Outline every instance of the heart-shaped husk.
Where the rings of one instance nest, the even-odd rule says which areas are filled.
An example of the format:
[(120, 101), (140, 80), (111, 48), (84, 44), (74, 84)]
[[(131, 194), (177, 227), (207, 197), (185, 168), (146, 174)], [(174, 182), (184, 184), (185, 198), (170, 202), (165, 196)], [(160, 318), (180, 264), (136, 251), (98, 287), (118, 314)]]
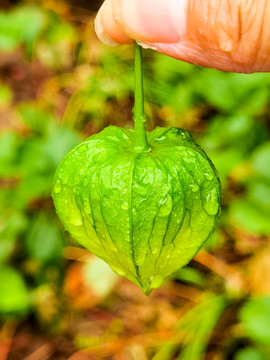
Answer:
[(116, 127), (109, 127), (98, 134), (91, 137), (71, 151), (61, 162), (56, 173), (53, 191), (53, 198), (57, 212), (65, 227), (78, 242), (109, 264), (115, 272), (127, 278), (139, 286), (145, 294), (150, 294), (151, 290), (160, 286), (165, 278), (190, 261), (213, 231), (220, 211), (220, 184), (214, 166), (203, 151), (186, 131), (178, 128), (156, 128), (150, 133), (146, 132), (143, 105), (143, 86), (141, 49), (135, 42), (135, 87), (134, 130), (128, 130)]

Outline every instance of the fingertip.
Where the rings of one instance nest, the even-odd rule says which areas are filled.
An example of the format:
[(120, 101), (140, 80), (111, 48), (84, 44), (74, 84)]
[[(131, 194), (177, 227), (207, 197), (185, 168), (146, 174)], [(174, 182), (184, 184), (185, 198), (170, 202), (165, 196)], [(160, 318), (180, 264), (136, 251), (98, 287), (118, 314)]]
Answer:
[(168, 43), (174, 43), (179, 41), (185, 31), (186, 12), (187, 6), (187, 0), (116, 0), (111, 0), (115, 20), (128, 36), (133, 39), (140, 41)]
[(114, 17), (112, 7), (111, 0), (106, 0), (101, 7), (96, 17), (94, 24), (96, 33), (99, 39), (105, 44), (109, 46), (118, 46), (124, 44), (130, 43), (133, 41), (124, 33), (116, 22)]
[(95, 31), (98, 37), (105, 45), (112, 46), (119, 46), (120, 44), (112, 39), (111, 37), (107, 35), (103, 27), (102, 20), (101, 11), (102, 13), (102, 8), (101, 8), (98, 13), (95, 19), (94, 24)]

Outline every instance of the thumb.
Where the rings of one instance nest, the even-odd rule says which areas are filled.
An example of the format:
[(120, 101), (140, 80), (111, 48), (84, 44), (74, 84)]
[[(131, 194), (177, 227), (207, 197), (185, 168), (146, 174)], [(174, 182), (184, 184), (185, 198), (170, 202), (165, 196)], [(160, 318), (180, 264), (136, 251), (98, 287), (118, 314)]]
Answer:
[(109, 45), (115, 45), (131, 43), (134, 38), (144, 47), (153, 49), (175, 58), (198, 65), (220, 69), (220, 70), (249, 73), (257, 71), (270, 71), (270, 28), (267, 21), (270, 17), (270, 2), (266, 0), (255, 0), (251, 1), (243, 0), (106, 0), (98, 13), (95, 23), (96, 31), (101, 40)]

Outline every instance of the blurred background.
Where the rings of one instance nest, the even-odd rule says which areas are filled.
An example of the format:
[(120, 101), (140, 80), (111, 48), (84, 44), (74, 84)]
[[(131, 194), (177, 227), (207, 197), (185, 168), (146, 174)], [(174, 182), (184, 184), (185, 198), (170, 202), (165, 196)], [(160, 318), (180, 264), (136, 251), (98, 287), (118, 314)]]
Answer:
[(201, 360), (270, 360), (270, 140), (269, 136), (270, 114), (270, 74), (241, 75), (200, 68), (174, 60), (151, 51), (144, 51), (146, 107), (149, 131), (157, 125), (182, 127), (190, 131), (198, 143), (203, 147), (218, 169), (223, 189), (222, 212), (217, 229), (197, 256), (185, 268), (178, 271), (149, 297), (142, 295), (139, 289), (127, 280), (114, 274), (107, 265), (76, 244), (64, 230), (56, 215), (50, 194), (55, 170), (62, 157), (79, 142), (110, 124), (131, 127), (133, 99), (132, 47), (108, 48), (100, 43), (93, 30), (93, 19), (101, 1), (56, 0), (22, 1), (0, 0), (0, 326), (0, 360), (76, 360), (99, 359), (133, 360)]

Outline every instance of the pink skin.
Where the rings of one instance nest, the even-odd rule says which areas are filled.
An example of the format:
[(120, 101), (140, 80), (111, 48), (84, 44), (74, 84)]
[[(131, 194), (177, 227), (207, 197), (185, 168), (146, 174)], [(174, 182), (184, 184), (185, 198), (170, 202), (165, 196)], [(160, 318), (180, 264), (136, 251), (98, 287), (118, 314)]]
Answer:
[(132, 43), (133, 39), (137, 40), (144, 47), (153, 49), (180, 60), (207, 67), (228, 71), (248, 73), (257, 72), (270, 72), (270, 26), (269, 22), (270, 16), (270, 1), (266, 0), (105, 0), (97, 16), (95, 23), (97, 35), (105, 44), (113, 46)]

